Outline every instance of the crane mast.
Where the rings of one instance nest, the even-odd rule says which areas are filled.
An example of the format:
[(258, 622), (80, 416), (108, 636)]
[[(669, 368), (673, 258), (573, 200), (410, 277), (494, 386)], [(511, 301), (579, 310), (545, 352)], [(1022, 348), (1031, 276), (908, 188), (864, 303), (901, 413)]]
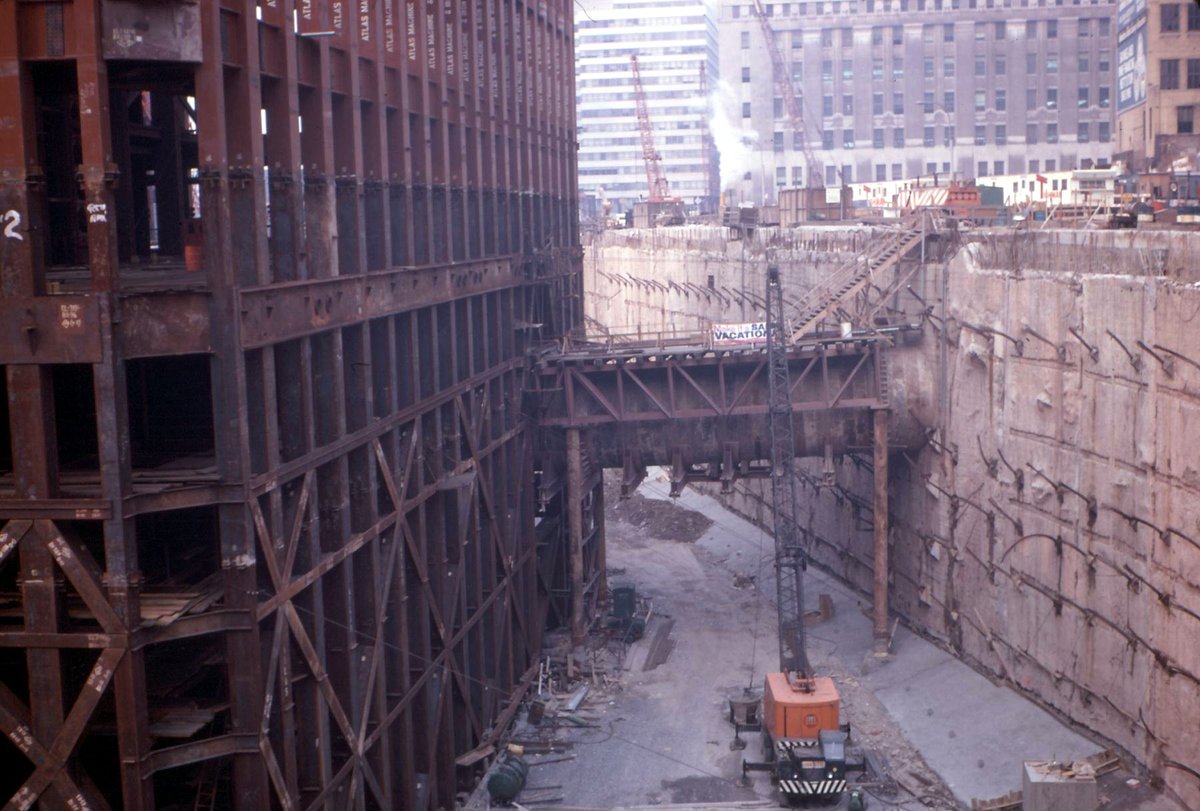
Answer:
[(819, 188), (824, 186), (821, 168), (809, 146), (803, 110), (795, 87), (791, 78), (791, 74), (775, 39), (774, 31), (769, 23), (762, 0), (754, 0), (755, 12), (760, 23), (766, 46), (772, 63), (776, 92), (781, 95), (793, 132), (799, 137), (808, 172), (807, 187)]
[(645, 92), (641, 77), (637, 54), (631, 54), (630, 58), (633, 77), (636, 111), (649, 190), (649, 201), (653, 203), (668, 201), (670, 197), (669, 186), (661, 166), (661, 157), (655, 147)]
[(788, 334), (785, 327), (782, 296), (778, 266), (768, 266), (767, 291), (768, 420), (771, 443), (771, 483), (776, 567), (778, 624), (781, 670), (786, 674), (797, 674), (802, 680), (812, 677), (807, 656), (803, 612), (803, 571), (806, 567), (797, 518), (797, 499), (794, 466), (795, 450), (786, 340)]

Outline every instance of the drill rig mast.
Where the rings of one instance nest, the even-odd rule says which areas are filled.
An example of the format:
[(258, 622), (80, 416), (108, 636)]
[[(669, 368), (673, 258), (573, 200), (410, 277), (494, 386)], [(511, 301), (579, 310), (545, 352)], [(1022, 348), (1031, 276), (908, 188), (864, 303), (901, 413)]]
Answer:
[(668, 182), (662, 170), (660, 153), (655, 148), (652, 125), (650, 120), (646, 96), (641, 76), (637, 55), (631, 53), (630, 60), (632, 68), (635, 105), (649, 190), (648, 200), (652, 203), (666, 202), (671, 199)]

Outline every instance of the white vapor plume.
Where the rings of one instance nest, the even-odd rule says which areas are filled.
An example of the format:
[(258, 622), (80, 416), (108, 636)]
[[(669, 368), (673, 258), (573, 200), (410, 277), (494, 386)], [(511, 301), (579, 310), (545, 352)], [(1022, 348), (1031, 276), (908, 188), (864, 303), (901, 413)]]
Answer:
[(722, 191), (732, 188), (754, 165), (755, 146), (758, 140), (758, 132), (734, 125), (728, 117), (727, 109), (736, 105), (736, 97), (726, 81), (720, 81), (711, 99), (710, 106), (711, 111), (709, 127), (714, 144), (720, 156), (720, 181)]

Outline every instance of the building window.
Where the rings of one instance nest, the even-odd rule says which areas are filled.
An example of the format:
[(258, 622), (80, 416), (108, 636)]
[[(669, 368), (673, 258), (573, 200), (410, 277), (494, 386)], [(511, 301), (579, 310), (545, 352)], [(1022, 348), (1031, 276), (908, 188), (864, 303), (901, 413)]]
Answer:
[(875, 93), (873, 96), (873, 104), (872, 111), (874, 115), (882, 115), (884, 112), (884, 97), (882, 93)]
[(781, 187), (786, 185), (786, 167), (776, 167), (776, 184)]
[(926, 43), (932, 43), (934, 40), (934, 24), (924, 24), (922, 28), (922, 40)]
[(903, 60), (898, 58), (893, 61), (892, 77), (895, 79), (903, 78), (904, 74), (904, 65)]
[(792, 139), (792, 149), (797, 151), (804, 149), (804, 138), (802, 133), (794, 131)]
[(750, 67), (742, 67), (741, 70), (741, 79), (743, 83), (749, 83), (751, 80)]
[(953, 58), (948, 57), (943, 59), (943, 76), (946, 78), (951, 78), (955, 76), (955, 63)]
[(853, 45), (853, 29), (848, 27), (842, 27), (840, 37), (842, 47), (848, 47)]
[(1026, 130), (1025, 143), (1028, 145), (1036, 145), (1038, 142), (1037, 138), (1038, 128), (1036, 124), (1026, 124)]
[(1106, 121), (1101, 121), (1098, 125), (1098, 140), (1103, 143), (1108, 143), (1111, 139), (1111, 132), (1110, 123)]
[(1101, 75), (1106, 75), (1111, 68), (1111, 58), (1109, 52), (1105, 51), (1102, 51), (1099, 56), (1098, 61), (1098, 70)]
[(986, 91), (982, 90), (977, 90), (974, 95), (974, 110), (977, 112), (983, 112), (986, 108)]
[(1090, 128), (1088, 122), (1079, 122), (1077, 132), (1077, 141), (1080, 143), (1086, 143), (1090, 142)]
[(1026, 53), (1026, 71), (1031, 77), (1036, 76), (1040, 73), (1038, 66), (1038, 57), (1036, 53)]
[(1039, 172), (1040, 164), (1039, 160), (1035, 159), (1031, 159), (1029, 162), (1029, 169), (1030, 173), (1036, 174)]
[(875, 181), (880, 182), (886, 181), (886, 164), (875, 164)]
[(833, 139), (834, 135), (832, 130), (822, 130), (822, 148), (828, 150), (833, 149)]
[(953, 23), (943, 24), (943, 42), (952, 42), (955, 40), (954, 25)]
[(827, 117), (833, 115), (833, 96), (829, 95), (825, 95), (822, 99), (822, 114)]
[(1006, 145), (1007, 141), (1007, 132), (1006, 125), (998, 125), (995, 126), (995, 143), (998, 145)]
[(993, 174), (998, 176), (1004, 174), (1004, 160), (996, 160), (993, 164)]
[(803, 74), (803, 66), (801, 62), (791, 62), (791, 73), (793, 81), (801, 81)]
[(1006, 75), (1006, 59), (1002, 56), (996, 56), (994, 64), (994, 71), (997, 76)]
[(923, 130), (923, 145), (927, 147), (931, 147), (935, 145), (935, 128), (932, 126), (926, 126)]
[(986, 145), (987, 141), (986, 134), (986, 125), (975, 125), (975, 135), (974, 139), (975, 145)]
[(985, 177), (987, 174), (988, 165), (986, 161), (979, 161), (977, 165), (977, 177)]
[(1006, 21), (997, 21), (994, 25), (995, 40), (1002, 41), (1006, 38)]
[(881, 128), (874, 128), (872, 135), (872, 144), (873, 148), (880, 149), (884, 147), (884, 130)]
[(1080, 73), (1087, 73), (1089, 69), (1089, 55), (1085, 53), (1080, 53), (1078, 57), (1078, 69)]
[(1046, 39), (1056, 39), (1058, 34), (1058, 24), (1056, 19), (1051, 19), (1046, 21)]
[(791, 33), (790, 41), (791, 43), (791, 48), (797, 50), (802, 49), (803, 45), (803, 34), (799, 31), (795, 31)]
[(1161, 32), (1178, 32), (1180, 29), (1180, 9), (1179, 4), (1173, 3), (1160, 5)]
[(902, 93), (893, 93), (893, 99), (892, 112), (898, 115), (904, 113), (904, 98)]
[(1025, 33), (1027, 39), (1037, 39), (1037, 20), (1029, 20), (1026, 22)]
[(943, 108), (945, 112), (950, 113), (955, 112), (955, 91), (945, 91), (943, 99)]
[[(1106, 17), (1098, 18), (1098, 37), (1105, 38), (1110, 35), (1110, 18)], [(1193, 8), (1196, 4), (1192, 4)]]
[(843, 131), (842, 142), (843, 148), (852, 149), (855, 147), (855, 138), (853, 129), (845, 129)]
[(986, 24), (983, 22), (976, 22), (974, 25), (974, 39), (977, 41), (981, 41), (985, 39), (986, 35)]
[(975, 58), (975, 76), (980, 77), (986, 76), (986, 61), (985, 57), (979, 56)]
[(1187, 31), (1200, 31), (1200, 5), (1195, 2), (1191, 2), (1187, 4)]
[(872, 63), (872, 78), (877, 79), (883, 79), (883, 59), (874, 59)]
[(825, 168), (825, 185), (828, 187), (837, 187), (837, 170), (835, 165), (827, 165)]
[(1047, 109), (1057, 109), (1057, 88), (1047, 88), (1046, 95), (1046, 105)]
[(1110, 105), (1110, 88), (1106, 86), (1102, 86), (1098, 88), (1098, 106), (1102, 108), (1108, 108)]
[(1180, 88), (1180, 60), (1176, 59), (1160, 59), (1160, 88), (1163, 90), (1175, 90)]
[(1078, 95), (1077, 108), (1085, 108), (1089, 106), (1089, 88), (1085, 86), (1078, 87)]
[(821, 77), (823, 81), (832, 81), (833, 75), (833, 64), (831, 60), (822, 60), (821, 67)]
[(821, 29), (820, 40), (822, 48), (830, 48), (833, 44), (833, 29)]
[(1001, 89), (995, 91), (995, 109), (998, 111), (1006, 111), (1006, 91)]
[(847, 94), (842, 96), (842, 115), (853, 115), (854, 109), (854, 99), (853, 95)]
[(903, 26), (893, 26), (892, 31), (892, 45), (901, 45), (903, 42)]
[(1180, 106), (1176, 108), (1177, 125), (1177, 133), (1182, 134), (1192, 134), (1195, 132), (1194, 125), (1194, 106), (1189, 105), (1185, 106)]
[(905, 142), (904, 128), (894, 128), (893, 133), (893, 147), (902, 148)]
[(750, 31), (742, 31), (740, 37), (741, 49), (750, 49)]
[(898, 163), (893, 163), (891, 166), (891, 174), (893, 180), (899, 180), (903, 178), (902, 164)]
[(773, 100), (773, 117), (777, 119), (782, 118), (784, 114), (783, 99), (776, 96)]
[(773, 132), (773, 150), (776, 152), (782, 152), (784, 149), (784, 134), (781, 132)]
[(1187, 61), (1187, 89), (1200, 89), (1200, 59), (1192, 59), (1190, 57)]
[(848, 81), (853, 79), (853, 62), (850, 60), (843, 60), (841, 64), (841, 69), (842, 79)]
[[(1049, 144), (1053, 144), (1058, 143), (1058, 127), (1056, 123), (1050, 123), (1046, 125), (1046, 136), (1045, 141)], [(1047, 170), (1052, 171), (1049, 160), (1047, 162)]]
[(935, 77), (935, 68), (934, 59), (931, 57), (925, 57), (923, 60), (923, 74), (924, 78), (930, 79)]
[(742, 118), (751, 118), (751, 106), (750, 102), (743, 102), (742, 107)]
[(929, 114), (933, 113), (935, 109), (934, 94), (932, 91), (926, 91), (923, 93), (922, 110), (925, 114)]
[(927, 174), (934, 174), (937, 170), (937, 166), (936, 162), (927, 162), (925, 166), (925, 170)]
[(1086, 18), (1082, 18), (1078, 20), (1078, 36), (1081, 38), (1086, 38), (1090, 37), (1090, 19)]
[(876, 26), (871, 29), (871, 45), (878, 46), (883, 44), (883, 28), (880, 26)]
[(947, 147), (953, 147), (956, 142), (956, 134), (955, 127), (952, 125), (946, 127), (944, 131), (944, 145)]
[(1037, 92), (1036, 88), (1032, 88), (1026, 90), (1026, 110), (1033, 110), (1038, 107)]
[(1045, 162), (1045, 171), (1047, 173), (1056, 171), (1056, 161), (1053, 159), (1047, 159)]
[(1046, 73), (1058, 73), (1058, 61), (1057, 56), (1048, 56), (1046, 59)]

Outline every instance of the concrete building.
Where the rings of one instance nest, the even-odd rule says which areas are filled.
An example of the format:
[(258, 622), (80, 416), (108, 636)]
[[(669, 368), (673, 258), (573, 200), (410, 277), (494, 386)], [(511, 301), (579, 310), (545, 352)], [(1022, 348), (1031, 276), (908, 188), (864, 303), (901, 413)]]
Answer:
[[(778, 45), (802, 101), (807, 141), (826, 185), (889, 180), (950, 170), (966, 178), (1090, 167), (1107, 161), (1112, 153), (1113, 100), (1115, 93), (1115, 3), (1098, 0), (1068, 4), (1044, 0), (836, 0), (832, 2), (763, 3)], [(725, 77), (737, 85), (725, 112), (757, 134), (758, 154), (735, 188), (743, 200), (771, 201), (779, 188), (804, 184), (804, 155), (774, 84), (770, 57), (752, 1), (723, 0), (720, 11), (721, 58)]]
[(1117, 151), (1135, 170), (1170, 170), (1174, 162), (1191, 154), (1182, 167), (1194, 171), (1198, 167), (1194, 158), (1200, 149), (1200, 51), (1200, 5), (1192, 0), (1185, 2), (1164, 2), (1160, 0), (1122, 0), (1118, 13), (1117, 98)]
[(718, 75), (716, 15), (714, 0), (587, 0), (576, 13), (576, 89), (578, 123), (580, 192), (598, 197), (601, 190), (620, 212), (648, 194), (648, 183), (634, 101), (631, 56), (637, 54), (657, 151), (672, 194), (693, 206), (702, 198), (716, 197), (715, 157), (706, 133), (710, 108), (701, 82), (713, 85)]

